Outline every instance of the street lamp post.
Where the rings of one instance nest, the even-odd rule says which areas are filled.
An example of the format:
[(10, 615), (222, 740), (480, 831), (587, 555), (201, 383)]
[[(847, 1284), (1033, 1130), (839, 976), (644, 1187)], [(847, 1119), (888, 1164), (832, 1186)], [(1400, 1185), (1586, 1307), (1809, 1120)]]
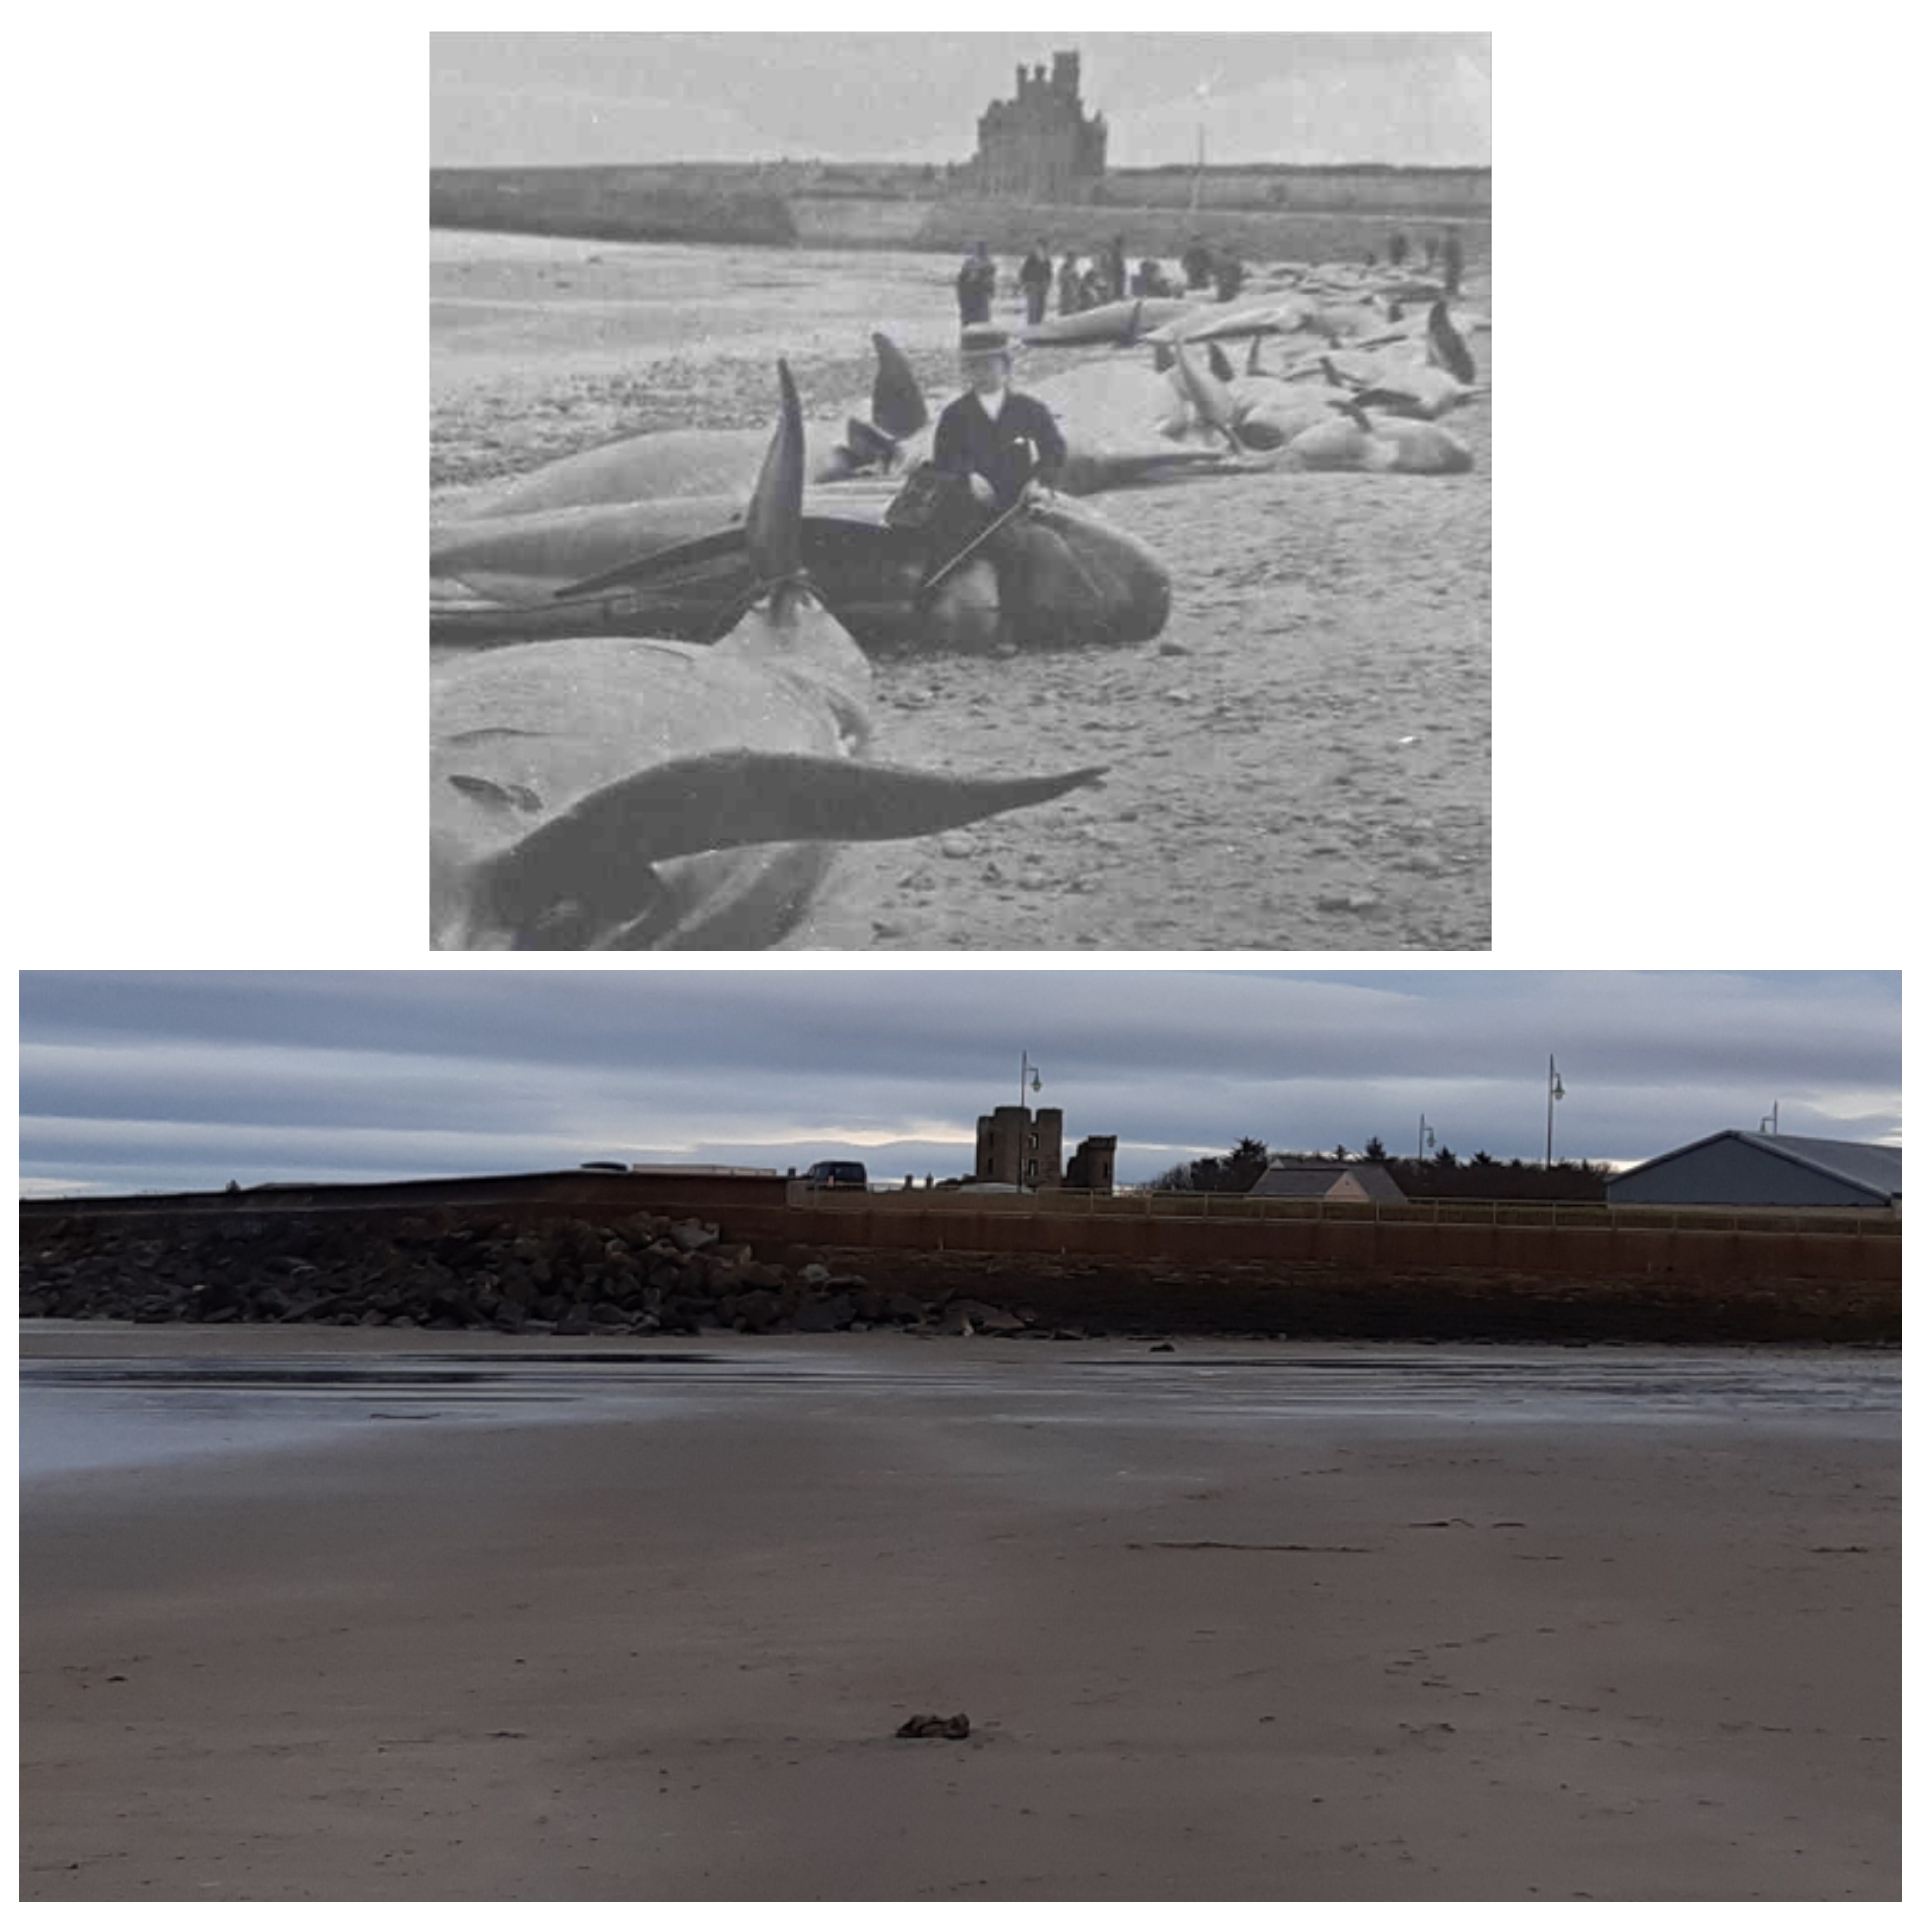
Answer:
[(1032, 1066), (1024, 1048), (1021, 1063), (1019, 1097), (1017, 1106), (1022, 1118), (1016, 1138), (1015, 1170), (1017, 1191), (1024, 1192), (1025, 1119), (1028, 1084), (1036, 1095), (1040, 1092), (1042, 1084), (1037, 1068)]

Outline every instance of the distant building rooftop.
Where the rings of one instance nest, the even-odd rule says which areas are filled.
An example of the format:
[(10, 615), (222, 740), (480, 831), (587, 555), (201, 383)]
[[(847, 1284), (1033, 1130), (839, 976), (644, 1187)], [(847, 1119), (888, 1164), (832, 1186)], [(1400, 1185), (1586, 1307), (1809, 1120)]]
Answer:
[(1609, 1177), (1608, 1188), (1629, 1187), (1647, 1173), (1726, 1142), (1765, 1154), (1786, 1164), (1813, 1172), (1867, 1195), (1880, 1204), (1897, 1204), (1901, 1197), (1901, 1148), (1871, 1143), (1728, 1129), (1657, 1156)]
[[(1386, 1167), (1365, 1161), (1329, 1162), (1298, 1156), (1274, 1156), (1267, 1172), (1251, 1191), (1265, 1197), (1314, 1197), (1340, 1176), (1348, 1176), (1360, 1186), (1366, 1198), (1380, 1204), (1403, 1204), (1406, 1197)], [(1317, 1177), (1320, 1187), (1296, 1187), (1273, 1184), (1280, 1177)]]
[(1303, 1199), (1367, 1200), (1380, 1204), (1400, 1204), (1405, 1197), (1385, 1169), (1362, 1162), (1332, 1163), (1295, 1163), (1270, 1167), (1250, 1190), (1252, 1197)]

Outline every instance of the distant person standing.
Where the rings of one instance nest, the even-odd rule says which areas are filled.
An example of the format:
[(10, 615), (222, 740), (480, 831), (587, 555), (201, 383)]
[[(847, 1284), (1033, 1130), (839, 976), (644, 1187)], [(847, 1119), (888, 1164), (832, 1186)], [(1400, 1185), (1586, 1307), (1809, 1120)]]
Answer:
[(1213, 258), (1204, 241), (1196, 237), (1188, 245), (1180, 257), (1180, 263), (1188, 292), (1204, 291), (1212, 284)]
[(1073, 254), (1069, 253), (1063, 260), (1058, 273), (1057, 297), (1057, 311), (1061, 316), (1069, 315), (1079, 310), (1082, 303), (1082, 285), (1081, 274)]
[(1137, 296), (1157, 298), (1170, 296), (1173, 290), (1156, 259), (1149, 257), (1144, 259), (1134, 273), (1131, 290)]
[(956, 288), (962, 327), (990, 322), (997, 275), (983, 241), (976, 241), (956, 276)]
[(1116, 235), (1109, 252), (1105, 277), (1107, 285), (1112, 289), (1111, 298), (1118, 299), (1124, 297), (1128, 284), (1127, 260), (1123, 236)]
[(1029, 252), (1020, 270), (1019, 281), (1025, 296), (1028, 326), (1037, 326), (1044, 321), (1047, 300), (1054, 276), (1049, 246), (1043, 242)]
[(1395, 231), (1390, 237), (1388, 245), (1388, 257), (1390, 265), (1396, 269), (1402, 268), (1406, 261), (1410, 244), (1403, 232)]
[(1463, 269), (1463, 253), (1457, 229), (1448, 229), (1442, 247), (1445, 273), (1445, 290), (1449, 298), (1457, 297), (1460, 291)]
[(1216, 257), (1214, 271), (1217, 302), (1230, 302), (1237, 297), (1244, 282), (1245, 270), (1237, 254), (1224, 248)]

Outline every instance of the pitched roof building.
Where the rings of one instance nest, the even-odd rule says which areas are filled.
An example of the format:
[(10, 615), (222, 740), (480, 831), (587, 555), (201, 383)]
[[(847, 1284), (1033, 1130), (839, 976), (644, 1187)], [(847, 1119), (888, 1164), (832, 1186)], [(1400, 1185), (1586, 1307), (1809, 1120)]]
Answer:
[(1406, 1198), (1385, 1168), (1366, 1162), (1328, 1163), (1281, 1156), (1250, 1189), (1252, 1196), (1402, 1204)]
[(1872, 1143), (1728, 1130), (1668, 1152), (1608, 1179), (1608, 1204), (1825, 1207), (1842, 1206), (1899, 1207), (1901, 1190), (1901, 1149)]

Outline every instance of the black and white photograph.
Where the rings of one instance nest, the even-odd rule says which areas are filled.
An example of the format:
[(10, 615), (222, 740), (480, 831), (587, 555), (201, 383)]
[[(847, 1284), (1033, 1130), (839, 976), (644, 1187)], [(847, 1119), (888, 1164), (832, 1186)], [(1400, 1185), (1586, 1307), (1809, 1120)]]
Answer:
[(435, 950), (1483, 950), (1490, 945), (1491, 34), (745, 33), (433, 34), (431, 136), (431, 941)]

